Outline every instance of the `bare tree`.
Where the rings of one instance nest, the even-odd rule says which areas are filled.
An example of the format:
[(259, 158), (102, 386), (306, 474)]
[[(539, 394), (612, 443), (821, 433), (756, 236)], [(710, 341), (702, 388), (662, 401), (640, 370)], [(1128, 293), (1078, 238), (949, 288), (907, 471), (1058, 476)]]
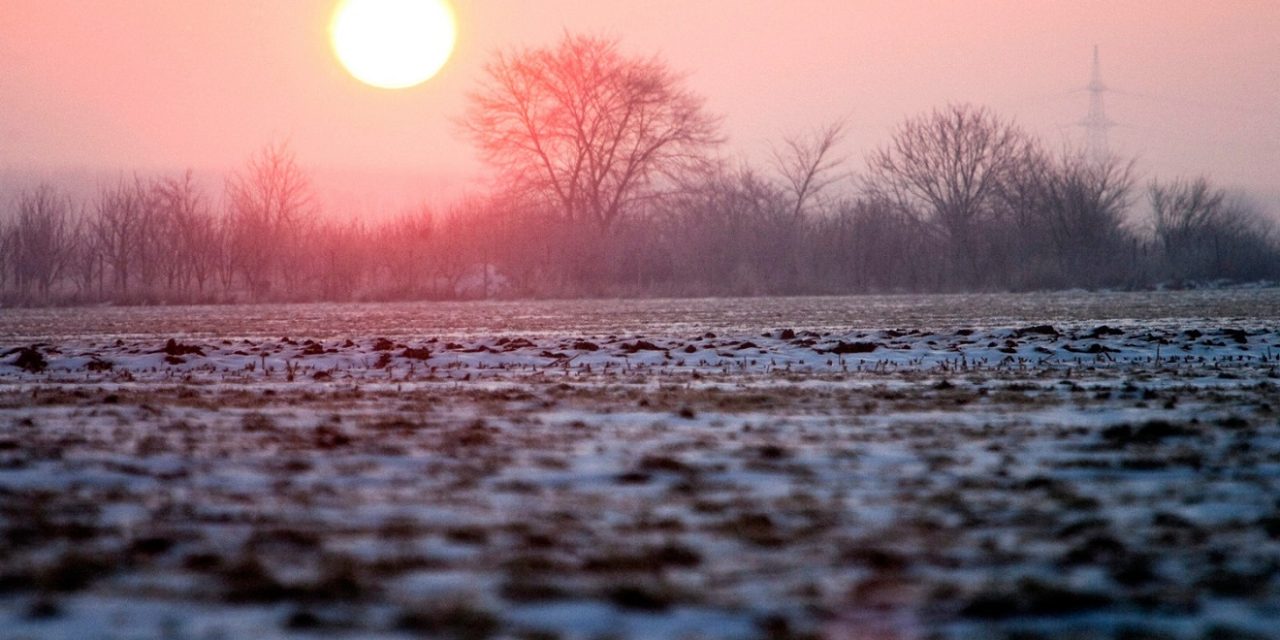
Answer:
[(1152, 182), (1148, 190), (1154, 236), (1164, 258), (1169, 275), (1177, 279), (1196, 277), (1204, 274), (1203, 244), (1222, 215), (1227, 197), (1226, 191), (1214, 187), (1204, 176), (1189, 180), (1179, 179), (1164, 183)]
[(379, 282), (383, 294), (395, 298), (411, 298), (421, 295), (429, 281), (428, 268), (432, 240), (436, 232), (435, 220), (431, 210), (425, 203), (382, 224), (372, 234), (380, 250), (371, 256), (377, 262)]
[(164, 237), (151, 245), (166, 281), (166, 290), (172, 295), (190, 299), (193, 283), (200, 294), (204, 293), (206, 285), (215, 267), (217, 258), (216, 222), (207, 200), (195, 180), (193, 172), (189, 170), (180, 176), (159, 179), (152, 182), (149, 191), (153, 203), (151, 227), (153, 231), (163, 230)]
[(845, 124), (840, 120), (804, 136), (784, 138), (782, 148), (772, 148), (772, 157), (775, 168), (782, 177), (793, 200), (791, 219), (798, 220), (804, 214), (806, 203), (841, 177), (832, 173), (844, 162), (844, 157), (832, 157), (835, 147), (843, 140)]
[(1227, 195), (1225, 191), (1213, 187), (1205, 177), (1199, 177), (1191, 180), (1180, 179), (1165, 183), (1154, 182), (1149, 186), (1148, 194), (1151, 206), (1153, 227), (1157, 239), (1168, 254), (1175, 255), (1195, 244), (1198, 236), (1204, 233), (1221, 215)]
[(143, 230), (138, 236), (137, 273), (143, 295), (149, 300), (158, 300), (162, 294), (164, 289), (159, 280), (170, 272), (175, 260), (174, 236), (170, 221), (157, 188), (158, 181), (152, 177), (145, 180), (137, 180), (139, 199), (142, 208)]
[(525, 201), (508, 192), (502, 197), (491, 197), (489, 205), (492, 210), (490, 240), (493, 244), (490, 257), (497, 262), (505, 278), (507, 286), (513, 291), (526, 295), (535, 295), (545, 283), (550, 269), (550, 247), (555, 235), (548, 232), (565, 223), (547, 206)]
[(817, 221), (813, 220), (814, 201), (822, 196), (822, 192), (840, 178), (835, 172), (845, 159), (833, 155), (836, 147), (843, 138), (843, 122), (835, 122), (805, 134), (783, 138), (782, 145), (771, 148), (773, 169), (781, 177), (781, 185), (770, 205), (771, 212), (758, 222), (769, 227), (767, 234), (760, 238), (759, 249), (769, 261), (769, 266), (761, 272), (770, 292), (784, 293), (812, 285), (816, 267), (813, 245), (805, 242)]
[(615, 41), (567, 34), (558, 46), (501, 54), (486, 67), (486, 81), (472, 94), (462, 124), (486, 160), (500, 170), (508, 184), (554, 201), (569, 221), (607, 229), (640, 200), (652, 194), (659, 178), (699, 159), (707, 148), (717, 143), (719, 119), (705, 113), (702, 98), (683, 87), (682, 78), (657, 59), (624, 56)]
[(1180, 179), (1165, 183), (1152, 182), (1148, 192), (1151, 207), (1153, 232), (1164, 256), (1168, 274), (1176, 279), (1215, 277), (1261, 277), (1273, 275), (1277, 268), (1276, 250), (1270, 238), (1272, 231), (1256, 205), (1243, 197), (1214, 186), (1204, 176), (1189, 180)]
[(1057, 271), (1075, 284), (1094, 285), (1113, 283), (1123, 261), (1123, 251), (1126, 238), (1123, 230), (1133, 184), (1133, 160), (1126, 161), (1114, 156), (1098, 159), (1081, 152), (1065, 151), (1054, 165), (1039, 178), (1039, 200), (1032, 214), (1035, 233), (1043, 236), (1050, 251), (1057, 261)]
[(691, 280), (690, 284), (699, 293), (722, 291), (744, 295), (776, 292), (794, 277), (794, 261), (786, 251), (796, 234), (787, 195), (778, 184), (748, 167), (726, 167), (705, 176), (701, 184), (687, 186), (678, 198), (665, 206), (669, 240), (677, 243), (675, 272)]
[(93, 296), (95, 282), (100, 283), (100, 271), (103, 262), (92, 229), (92, 220), (81, 207), (74, 217), (69, 227), (68, 241), (70, 246), (69, 250), (68, 269), (76, 288), (77, 296), (84, 300)]
[[(363, 225), (358, 221), (353, 220), (345, 223), (330, 221), (316, 227), (309, 242), (316, 256), (315, 264), (320, 296), (325, 300), (350, 300), (359, 288), (368, 264), (369, 252), (373, 246)], [(378, 248), (390, 248), (378, 244)]]
[(141, 251), (141, 238), (144, 233), (145, 218), (142, 181), (136, 177), (132, 184), (122, 179), (115, 185), (101, 190), (96, 201), (93, 234), (104, 263), (100, 276), (109, 268), (112, 275), (112, 289), (118, 295), (127, 296), (135, 260)]
[(0, 217), (0, 296), (8, 292), (9, 281), (16, 272), (16, 225), (9, 222), (7, 215)]
[(216, 217), (213, 230), (213, 239), (215, 251), (213, 270), (223, 296), (228, 298), (231, 294), (235, 283), (235, 276), (239, 268), (238, 261), (234, 249), (235, 233), (231, 213), (227, 211)]
[(212, 211), (206, 208), (202, 210), (194, 217), (188, 221), (184, 231), (184, 244), (188, 249), (187, 261), (189, 277), (195, 280), (197, 293), (202, 297), (206, 294), (208, 284), (216, 272), (220, 256), (219, 224)]
[(1280, 275), (1280, 243), (1278, 243), (1276, 218), (1267, 214), (1263, 206), (1254, 198), (1244, 192), (1229, 192), (1221, 216), (1206, 244), (1211, 254), (1209, 269), (1213, 277), (1228, 278), (1239, 280), (1260, 278), (1273, 279)]
[(19, 196), (17, 215), (10, 249), (13, 253), (15, 283), (24, 297), (30, 301), (33, 291), (40, 300), (48, 300), (54, 284), (61, 275), (71, 254), (70, 228), (71, 200), (50, 185), (42, 185)]
[(938, 266), (925, 264), (919, 257), (930, 254), (932, 237), (918, 232), (919, 222), (903, 212), (895, 202), (864, 197), (842, 202), (835, 216), (818, 224), (811, 242), (820, 253), (834, 289), (838, 291), (881, 292), (907, 287), (914, 289), (922, 288), (931, 274), (921, 273), (919, 269)]
[(1019, 128), (984, 108), (967, 105), (950, 105), (923, 115), (909, 119), (897, 129), (890, 144), (872, 154), (868, 161), (868, 191), (872, 197), (896, 202), (906, 210), (916, 212), (941, 239), (951, 254), (953, 268), (960, 270), (969, 286), (978, 285), (982, 269), (979, 232), (984, 223), (995, 219), (999, 211), (1000, 188), (1034, 148), (1032, 139)]
[(232, 228), (232, 248), (238, 268), (255, 298), (264, 295), (278, 273), (287, 290), (294, 291), (299, 275), (303, 249), (301, 240), (304, 229), (311, 222), (315, 212), (315, 202), (310, 181), (297, 164), (294, 154), (286, 145), (271, 145), (251, 157), (245, 170), (234, 174), (227, 182), (227, 192)]
[(482, 237), (482, 227), (488, 223), (484, 202), (475, 198), (467, 198), (455, 204), (435, 219), (434, 224), (438, 232), (431, 236), (430, 262), (434, 295), (438, 297), (456, 298), (465, 293), (461, 286), (468, 275), (481, 266), (479, 241)]

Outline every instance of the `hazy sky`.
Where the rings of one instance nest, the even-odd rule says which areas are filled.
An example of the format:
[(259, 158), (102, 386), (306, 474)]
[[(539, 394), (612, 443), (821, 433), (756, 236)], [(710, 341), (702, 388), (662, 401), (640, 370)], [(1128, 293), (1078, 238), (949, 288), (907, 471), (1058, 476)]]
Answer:
[[(1209, 174), (1223, 183), (1273, 193), (1280, 189), (1280, 6), (1277, 0), (1036, 1), (1032, 0), (861, 1), (857, 0), (655, 0), (620, 2), (569, 0), (455, 0), (460, 29), (458, 49), (439, 76), (413, 90), (389, 91), (370, 88), (349, 77), (329, 52), (326, 29), (335, 0), (0, 0), (0, 168), (175, 169), (190, 166), (210, 173), (238, 166), (265, 143), (286, 138), (327, 189), (374, 208), (454, 188), (483, 172), (453, 124), (490, 54), (502, 48), (553, 43), (566, 31), (618, 36), (629, 53), (659, 53), (726, 117), (727, 153), (760, 159), (770, 141), (843, 117), (850, 123), (845, 151), (858, 170), (863, 153), (887, 141), (893, 126), (906, 116), (955, 100), (986, 104), (1057, 144), (1081, 138), (1073, 123), (1085, 115), (1091, 49), (1100, 45), (1105, 81), (1119, 91), (1107, 95), (1108, 114), (1123, 125), (1111, 131), (1113, 149), (1139, 156), (1148, 175)], [(376, 199), (364, 195), (381, 183), (387, 187)]]

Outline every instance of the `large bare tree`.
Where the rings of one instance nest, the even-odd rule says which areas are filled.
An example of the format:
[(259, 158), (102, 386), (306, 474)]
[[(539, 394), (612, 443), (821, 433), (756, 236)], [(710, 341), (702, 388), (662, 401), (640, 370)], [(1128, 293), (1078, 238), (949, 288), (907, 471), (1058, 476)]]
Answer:
[(499, 54), (486, 68), (486, 80), (471, 96), (462, 124), (486, 160), (501, 172), (506, 183), (554, 203), (569, 222), (592, 224), (605, 231), (641, 199), (653, 194), (660, 177), (701, 158), (707, 149), (718, 142), (719, 119), (705, 112), (702, 98), (685, 88), (683, 78), (658, 59), (623, 55), (615, 40), (567, 34), (557, 46)]
[(983, 223), (994, 220), (1000, 212), (1002, 186), (1034, 150), (1033, 139), (1012, 123), (1002, 119), (986, 108), (958, 103), (907, 120), (896, 130), (889, 145), (873, 153), (868, 160), (868, 188), (873, 197), (898, 203), (903, 209), (914, 212), (926, 223), (926, 228), (937, 234), (951, 253), (954, 268), (959, 270), (970, 286), (977, 284), (981, 272), (979, 231)]

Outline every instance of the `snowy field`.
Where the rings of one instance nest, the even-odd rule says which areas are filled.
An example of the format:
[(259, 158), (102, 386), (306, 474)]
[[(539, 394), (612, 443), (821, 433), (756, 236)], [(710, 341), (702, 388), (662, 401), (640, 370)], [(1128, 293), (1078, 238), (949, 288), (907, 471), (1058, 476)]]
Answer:
[(913, 639), (1060, 638), (1169, 639), (1280, 638), (1280, 290), (651, 301), (0, 310), (0, 638), (827, 638)]

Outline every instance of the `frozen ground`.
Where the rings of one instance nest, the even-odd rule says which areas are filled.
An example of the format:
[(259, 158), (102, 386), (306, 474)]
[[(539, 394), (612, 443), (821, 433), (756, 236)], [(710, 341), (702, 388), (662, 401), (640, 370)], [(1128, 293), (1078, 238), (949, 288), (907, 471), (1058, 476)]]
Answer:
[(1270, 291), (1137, 294), (441, 305), (0, 311), (0, 638), (308, 638), (312, 637), (719, 638), (1280, 638), (1280, 373), (1280, 293)]

